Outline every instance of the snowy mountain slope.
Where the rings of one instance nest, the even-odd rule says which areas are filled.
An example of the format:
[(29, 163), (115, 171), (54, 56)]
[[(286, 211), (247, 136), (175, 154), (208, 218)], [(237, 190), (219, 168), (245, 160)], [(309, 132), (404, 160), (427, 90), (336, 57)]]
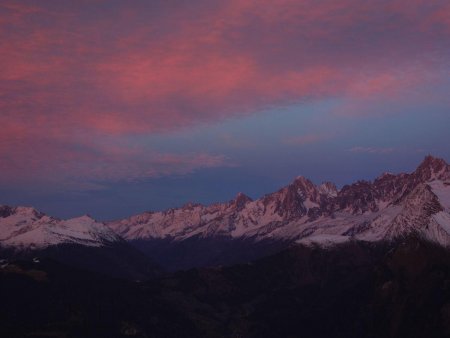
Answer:
[(447, 246), (450, 242), (450, 166), (443, 160), (428, 156), (412, 174), (383, 174), (373, 182), (361, 181), (345, 186), (339, 192), (331, 182), (317, 186), (304, 177), (298, 177), (289, 185), (273, 193), (254, 201), (240, 192), (233, 201), (226, 203), (205, 206), (197, 204), (188, 204), (181, 208), (158, 212), (150, 212), (106, 224), (127, 240), (166, 239), (181, 241), (191, 238), (219, 238), (264, 240), (268, 239), (307, 243), (335, 243), (353, 239), (368, 241), (376, 241), (394, 238), (414, 233)]
[(166, 211), (152, 213), (150, 212), (106, 224), (126, 239), (149, 238), (159, 238), (172, 237), (180, 240), (186, 238), (199, 235), (203, 237), (217, 236), (250, 237), (265, 230), (270, 232), (271, 228), (284, 225), (289, 221), (298, 219), (309, 214), (313, 216), (316, 210), (330, 198), (330, 191), (326, 189), (321, 192), (311, 181), (299, 176), (292, 184), (272, 194), (267, 195), (260, 199), (253, 201), (242, 193), (238, 194), (235, 199), (227, 203), (205, 206), (197, 204), (188, 204), (178, 209), (170, 209)]
[(0, 206), (0, 246), (6, 247), (27, 248), (43, 248), (64, 243), (79, 244), (86, 246), (98, 247), (110, 243), (121, 241), (120, 237), (102, 223), (96, 221), (88, 216), (84, 216), (67, 220), (61, 220), (47, 216), (30, 207), (18, 207)]

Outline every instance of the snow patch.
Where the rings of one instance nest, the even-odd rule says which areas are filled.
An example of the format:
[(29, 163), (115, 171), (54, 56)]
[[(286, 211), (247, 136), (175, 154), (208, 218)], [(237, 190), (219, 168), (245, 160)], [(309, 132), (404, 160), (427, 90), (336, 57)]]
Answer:
[(319, 207), (319, 204), (316, 203), (312, 201), (308, 198), (303, 202), (303, 204), (307, 209), (311, 209), (314, 208)]
[(432, 216), (434, 220), (438, 223), (447, 234), (450, 235), (450, 214), (446, 212), (440, 212), (436, 214), (435, 214)]
[(296, 243), (305, 245), (309, 246), (318, 245), (322, 247), (328, 247), (348, 242), (351, 238), (349, 236), (335, 235), (325, 234), (321, 234), (319, 235), (315, 235), (305, 238), (296, 241)]
[(431, 188), (433, 192), (438, 198), (441, 205), (446, 209), (450, 209), (450, 182), (445, 182), (438, 180), (431, 182), (428, 184)]

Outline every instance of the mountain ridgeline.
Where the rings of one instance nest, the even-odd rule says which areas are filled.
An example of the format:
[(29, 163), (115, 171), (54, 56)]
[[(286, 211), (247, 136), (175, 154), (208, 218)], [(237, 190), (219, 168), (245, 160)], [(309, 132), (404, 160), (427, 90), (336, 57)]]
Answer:
[(290, 185), (254, 201), (240, 192), (233, 201), (207, 206), (196, 204), (188, 204), (181, 208), (158, 212), (150, 212), (106, 224), (111, 229), (167, 268), (173, 270), (201, 266), (245, 262), (296, 244), (327, 246), (350, 241), (366, 241), (371, 242), (388, 241), (411, 235), (415, 235), (438, 243), (444, 246), (450, 246), (450, 167), (444, 160), (427, 156), (415, 171), (409, 174), (383, 174), (372, 182), (360, 181), (338, 190), (334, 184), (328, 182), (317, 186), (304, 177), (298, 177)]
[(64, 245), (73, 247), (96, 248), (110, 248), (118, 244), (136, 256), (138, 251), (166, 270), (177, 270), (203, 266), (226, 265), (251, 261), (297, 244), (327, 246), (353, 241), (377, 242), (394, 240), (412, 235), (437, 243), (445, 247), (450, 246), (450, 166), (443, 160), (428, 155), (413, 173), (391, 174), (385, 173), (372, 182), (360, 181), (338, 190), (333, 183), (327, 182), (317, 186), (304, 177), (298, 177), (290, 184), (275, 192), (253, 200), (241, 192), (232, 201), (207, 206), (190, 203), (180, 208), (157, 212), (148, 212), (120, 220), (109, 222), (98, 222), (87, 216), (66, 220), (61, 220), (48, 216), (30, 207), (0, 207), (0, 247), (4, 250), (17, 252), (39, 250), (49, 251), (52, 247)]

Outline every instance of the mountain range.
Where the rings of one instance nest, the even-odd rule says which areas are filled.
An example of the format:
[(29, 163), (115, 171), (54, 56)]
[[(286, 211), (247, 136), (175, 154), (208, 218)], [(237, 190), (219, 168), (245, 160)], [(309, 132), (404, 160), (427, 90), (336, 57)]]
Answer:
[(450, 244), (450, 166), (442, 159), (427, 156), (414, 172), (397, 174), (384, 173), (373, 181), (361, 181), (338, 188), (330, 181), (317, 186), (306, 178), (299, 176), (290, 184), (275, 192), (254, 200), (242, 193), (237, 194), (236, 198), (228, 202), (205, 206), (200, 204), (188, 203), (182, 207), (158, 212), (147, 212), (124, 219), (108, 222), (99, 222), (87, 216), (64, 220), (48, 216), (30, 207), (18, 207), (0, 206), (0, 246), (4, 251), (25, 252), (46, 250), (63, 245), (73, 247), (96, 248), (110, 248), (118, 244), (137, 255), (136, 250), (142, 252), (165, 269), (174, 270), (202, 266), (238, 263), (251, 260), (280, 250), (294, 244), (329, 246), (351, 241), (381, 242), (414, 235), (438, 243), (447, 248)]
[(231, 202), (205, 206), (198, 204), (187, 204), (181, 208), (157, 212), (150, 212), (105, 224), (126, 240), (168, 238), (177, 241), (182, 241), (192, 237), (207, 238), (244, 238), (258, 241), (266, 239), (311, 242), (322, 244), (341, 242), (353, 239), (357, 240), (374, 241), (390, 239), (413, 232), (446, 246), (450, 244), (450, 166), (443, 160), (428, 156), (413, 173), (396, 175), (386, 173), (377, 178), (374, 182), (360, 181), (338, 190), (333, 183), (327, 182), (317, 186), (305, 177), (297, 177), (290, 185), (254, 201), (240, 192)]

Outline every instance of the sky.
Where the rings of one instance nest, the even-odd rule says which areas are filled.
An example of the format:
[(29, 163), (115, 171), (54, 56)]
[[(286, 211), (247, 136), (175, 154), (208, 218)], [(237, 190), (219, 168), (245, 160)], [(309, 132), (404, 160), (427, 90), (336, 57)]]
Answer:
[(22, 1), (0, 0), (0, 204), (33, 206), (54, 216), (66, 218), (87, 214), (101, 220), (115, 219), (146, 211), (177, 207), (191, 201), (207, 204), (231, 200), (239, 191), (255, 198), (276, 190), (302, 175), (317, 183), (331, 180), (339, 186), (361, 179), (372, 180), (383, 172), (411, 172), (428, 153), (450, 161), (450, 2), (446, 0), (194, 0), (74, 1), (56, 0)]

